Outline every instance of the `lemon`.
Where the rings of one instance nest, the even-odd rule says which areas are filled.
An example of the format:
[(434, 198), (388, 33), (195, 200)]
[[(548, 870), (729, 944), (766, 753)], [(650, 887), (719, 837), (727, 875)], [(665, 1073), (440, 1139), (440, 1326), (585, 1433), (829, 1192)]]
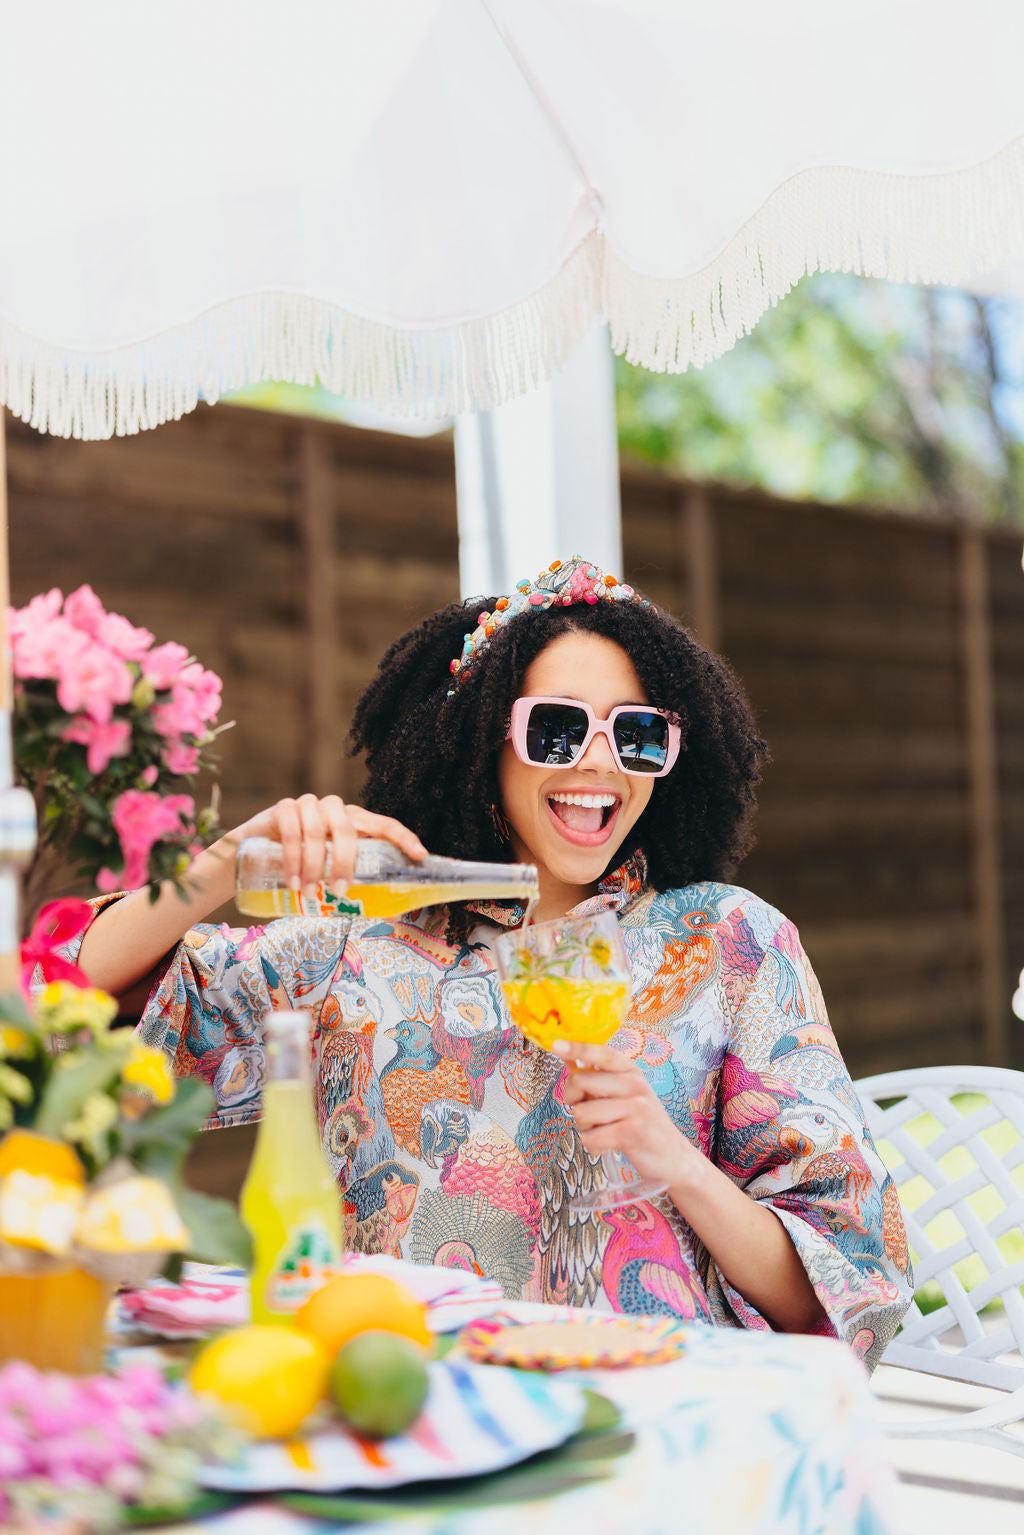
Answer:
[(337, 1275), (310, 1296), (294, 1315), (294, 1325), (318, 1338), (331, 1356), (352, 1338), (369, 1328), (402, 1335), (427, 1350), (432, 1344), (432, 1336), (426, 1325), (426, 1307), (401, 1285), (386, 1276), (369, 1272)]
[(196, 1392), (214, 1397), (227, 1411), (227, 1415), (246, 1432), (261, 1438), (289, 1437), (297, 1433), (306, 1418), (326, 1394), (330, 1357), (316, 1338), (285, 1326), (252, 1324), (224, 1333), (204, 1346), (194, 1360), (189, 1371), (189, 1382)]
[(387, 1438), (403, 1432), (420, 1414), (428, 1393), (429, 1381), (424, 1352), (417, 1344), (396, 1334), (378, 1330), (368, 1330), (355, 1337), (340, 1349), (331, 1371), (330, 1384), (334, 1400), (349, 1426), (365, 1438)]

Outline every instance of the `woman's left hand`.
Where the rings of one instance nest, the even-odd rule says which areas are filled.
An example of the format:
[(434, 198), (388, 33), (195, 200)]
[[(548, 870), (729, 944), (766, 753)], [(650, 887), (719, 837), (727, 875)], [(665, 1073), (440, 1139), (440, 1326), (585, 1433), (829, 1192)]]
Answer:
[(563, 1100), (573, 1115), (586, 1150), (593, 1155), (609, 1150), (626, 1154), (641, 1176), (675, 1184), (684, 1174), (687, 1157), (700, 1154), (677, 1127), (637, 1063), (607, 1045), (588, 1045), (558, 1041), (552, 1049), (571, 1067), (562, 1089)]

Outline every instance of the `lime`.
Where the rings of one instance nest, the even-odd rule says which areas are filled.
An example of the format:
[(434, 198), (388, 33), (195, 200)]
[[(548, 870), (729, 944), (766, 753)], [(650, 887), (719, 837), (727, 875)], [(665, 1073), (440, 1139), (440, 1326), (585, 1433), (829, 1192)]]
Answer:
[(386, 1438), (403, 1432), (418, 1416), (427, 1397), (429, 1382), (424, 1351), (419, 1345), (399, 1335), (381, 1330), (368, 1330), (353, 1338), (339, 1350), (331, 1371), (330, 1383), (332, 1396), (348, 1425), (365, 1438)]

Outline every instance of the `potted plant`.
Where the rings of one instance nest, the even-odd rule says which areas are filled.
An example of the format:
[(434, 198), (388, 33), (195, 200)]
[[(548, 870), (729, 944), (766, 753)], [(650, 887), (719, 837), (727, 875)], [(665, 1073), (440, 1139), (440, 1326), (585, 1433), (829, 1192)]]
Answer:
[(248, 1265), (249, 1241), (234, 1205), (187, 1188), (182, 1177), (186, 1153), (213, 1106), (212, 1089), (196, 1079), (175, 1080), (163, 1053), (142, 1043), (131, 1029), (112, 1027), (117, 1003), (101, 991), (64, 979), (48, 982), (28, 1008), (4, 998), (0, 1029), (0, 1358), (25, 1358), (39, 1367), (86, 1373), (101, 1367), (104, 1313), (117, 1282), (139, 1283), (188, 1254), (203, 1261)]
[(14, 686), (13, 738), (16, 780), (30, 789), (36, 804), (39, 840), (24, 882), (23, 909), (26, 929), (40, 902), (68, 875), (87, 880), (102, 893), (149, 884), (155, 896), (163, 879), (180, 883), (197, 846), (207, 838), (216, 819), (213, 807), (196, 817), (189, 782), (201, 767), (210, 767), (221, 693), (221, 680), (174, 641), (157, 645), (151, 632), (108, 610), (87, 584), (66, 597), (55, 588), (8, 612)]

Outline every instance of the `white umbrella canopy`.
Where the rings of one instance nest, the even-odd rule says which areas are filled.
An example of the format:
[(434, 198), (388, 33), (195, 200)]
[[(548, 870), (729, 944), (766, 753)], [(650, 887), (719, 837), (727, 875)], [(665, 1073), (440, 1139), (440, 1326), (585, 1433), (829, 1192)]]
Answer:
[(43, 431), (93, 438), (155, 426), (250, 380), (310, 381), (392, 412), (437, 416), (497, 406), (548, 378), (603, 313), (616, 351), (652, 369), (682, 369), (720, 355), (807, 270), (835, 269), (954, 285), (1015, 264), (1024, 249), (1024, 9), (1017, 0), (790, 1), (782, 7), (740, 0), (292, 0), (291, 4), (213, 0), (52, 0), (44, 6), (0, 0), (0, 400)]

